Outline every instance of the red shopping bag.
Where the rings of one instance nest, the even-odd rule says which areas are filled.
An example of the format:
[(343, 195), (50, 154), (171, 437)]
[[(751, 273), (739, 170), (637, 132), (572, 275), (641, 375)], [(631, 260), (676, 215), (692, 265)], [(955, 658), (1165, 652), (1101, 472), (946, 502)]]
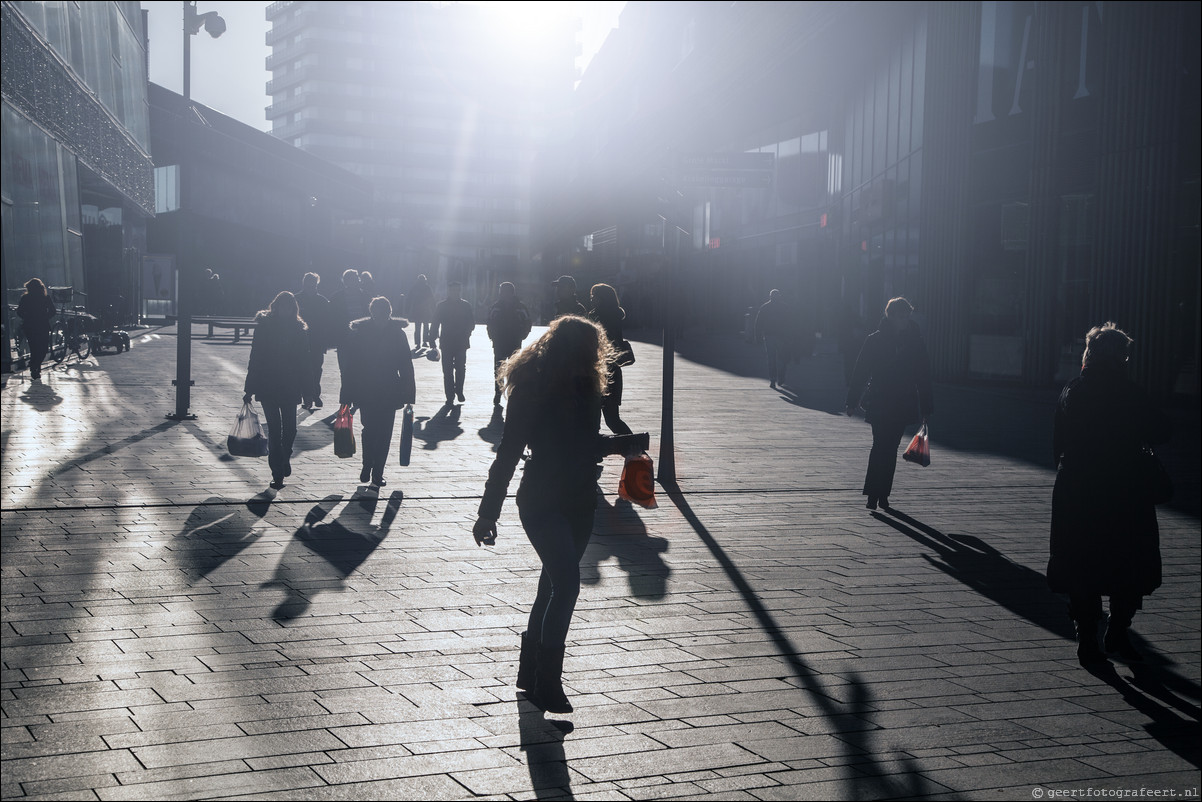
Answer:
[(927, 425), (924, 423), (920, 429), (913, 438), (903, 454), (903, 459), (914, 463), (924, 467), (929, 466), (930, 460), (929, 439)]
[(658, 507), (655, 496), (653, 463), (651, 458), (645, 453), (627, 457), (619, 483), (618, 493), (619, 497), (648, 509), (654, 509)]
[(343, 404), (338, 411), (334, 425), (334, 445), (336, 457), (347, 458), (354, 456), (356, 449), (353, 427), (353, 415), (349, 405)]

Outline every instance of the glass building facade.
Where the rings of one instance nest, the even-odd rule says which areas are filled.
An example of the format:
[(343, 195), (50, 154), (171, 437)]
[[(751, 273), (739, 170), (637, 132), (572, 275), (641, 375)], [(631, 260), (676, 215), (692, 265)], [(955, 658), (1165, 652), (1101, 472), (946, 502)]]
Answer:
[(143, 13), (138, 2), (45, 3), (41, 2), (2, 2), (3, 36), (2, 171), (0, 181), (3, 221), (3, 285), (6, 293), (5, 334), (10, 335), (9, 305), (16, 305), (26, 280), (38, 276), (50, 286), (72, 287), (74, 304), (98, 313), (112, 306), (127, 314), (138, 307), (140, 259), (145, 250), (146, 219), (154, 213), (153, 173), (149, 153), (149, 119)]

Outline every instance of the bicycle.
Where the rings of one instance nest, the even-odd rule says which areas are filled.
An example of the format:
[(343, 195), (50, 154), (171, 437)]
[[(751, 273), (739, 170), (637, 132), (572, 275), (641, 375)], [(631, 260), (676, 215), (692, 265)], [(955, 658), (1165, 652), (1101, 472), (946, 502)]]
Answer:
[(49, 289), (52, 300), (62, 303), (50, 333), (50, 345), (47, 356), (49, 360), (57, 364), (63, 362), (69, 354), (73, 354), (80, 362), (91, 356), (92, 340), (88, 329), (91, 321), (95, 320), (93, 316), (87, 314), (84, 306), (75, 306), (69, 311), (66, 306), (76, 294), (72, 287), (53, 287)]

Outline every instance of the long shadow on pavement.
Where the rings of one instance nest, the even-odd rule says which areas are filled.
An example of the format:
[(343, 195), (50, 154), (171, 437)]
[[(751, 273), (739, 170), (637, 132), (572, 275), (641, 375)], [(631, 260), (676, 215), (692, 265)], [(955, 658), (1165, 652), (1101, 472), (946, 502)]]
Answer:
[(887, 515), (873, 511), (874, 517), (922, 545), (935, 551), (937, 556), (922, 555), (930, 564), (1004, 608), (1060, 637), (1075, 641), (1075, 633), (1064, 603), (1048, 589), (1046, 578), (1042, 573), (1013, 562), (984, 541), (969, 535), (946, 535), (892, 507)]
[(619, 498), (611, 505), (604, 496), (600, 496), (594, 524), (594, 535), (581, 561), (581, 579), (584, 584), (597, 584), (600, 580), (599, 564), (614, 557), (627, 576), (631, 596), (644, 599), (661, 599), (666, 595), (668, 578), (671, 573), (662, 556), (670, 548), (666, 538), (648, 536), (646, 526), (630, 501)]
[(460, 424), (461, 406), (450, 404), (445, 404), (431, 417), (419, 417), (414, 420), (414, 439), (423, 443), (422, 450), (436, 450), (440, 442), (452, 440), (460, 436), (464, 431)]
[[(1143, 726), (1148, 734), (1165, 747), (1195, 767), (1202, 767), (1202, 726), (1199, 722), (1199, 708), (1173, 695), (1164, 682), (1168, 678), (1171, 684), (1178, 685), (1181, 678), (1156, 665), (1131, 665), (1133, 676), (1129, 679), (1122, 677), (1110, 662), (1090, 670), (1091, 674), (1101, 679), (1116, 690), (1131, 707), (1147, 716), (1151, 721)], [(1183, 718), (1151, 697), (1158, 698), (1188, 715), (1192, 721)], [(1192, 687), (1196, 695), (1197, 685)]]
[[(272, 579), (263, 584), (261, 588), (282, 588), (286, 595), (273, 612), (273, 618), (280, 622), (295, 620), (308, 610), (314, 597), (323, 590), (341, 590), (346, 580), (375, 550), (387, 535), (403, 501), (403, 493), (398, 489), (389, 496), (379, 525), (372, 525), (371, 520), (378, 508), (379, 496), (373, 491), (359, 490), (351, 498), (334, 521), (324, 522), (332, 510), (343, 500), (343, 495), (329, 495), (312, 507), (282, 556)], [(311, 556), (321, 557), (322, 562), (312, 561)]]
[(835, 724), (835, 734), (848, 745), (847, 755), (858, 760), (862, 758), (872, 766), (878, 763), (895, 763), (901, 766), (900, 778), (877, 775), (862, 763), (848, 769), (857, 773), (840, 780), (847, 787), (841, 797), (853, 799), (917, 798), (932, 795), (936, 792), (920, 773), (919, 767), (913, 759), (899, 755), (891, 760), (875, 751), (871, 742), (873, 699), (870, 687), (854, 673), (847, 675), (851, 702), (843, 703), (823, 688), (821, 678), (806, 664), (737, 566), (704, 525), (688, 503), (686, 496), (675, 481), (665, 480), (660, 482), (670, 499), (721, 566), (789, 666), (794, 676), (804, 690), (809, 692), (827, 720)]
[(526, 753), (526, 762), (536, 799), (574, 800), (571, 788), (571, 777), (567, 765), (563, 743), (564, 737), (573, 731), (573, 723), (564, 720), (546, 719), (544, 712), (520, 695), (517, 699), (520, 744), (520, 750)]
[(214, 496), (207, 499), (194, 508), (176, 537), (182, 544), (178, 552), (178, 560), (193, 582), (203, 579), (258, 540), (261, 532), (255, 531), (255, 526), (267, 513), (274, 498), (274, 492), (264, 491), (248, 500), (243, 501)]

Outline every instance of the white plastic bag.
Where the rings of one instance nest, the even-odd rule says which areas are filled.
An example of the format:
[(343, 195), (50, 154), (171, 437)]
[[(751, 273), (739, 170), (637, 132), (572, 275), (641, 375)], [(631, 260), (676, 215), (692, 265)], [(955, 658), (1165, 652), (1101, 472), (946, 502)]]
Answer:
[(266, 429), (261, 423), (258, 416), (249, 402), (245, 402), (239, 412), (234, 426), (227, 439), (227, 449), (232, 456), (241, 457), (262, 457), (268, 454), (268, 441)]

